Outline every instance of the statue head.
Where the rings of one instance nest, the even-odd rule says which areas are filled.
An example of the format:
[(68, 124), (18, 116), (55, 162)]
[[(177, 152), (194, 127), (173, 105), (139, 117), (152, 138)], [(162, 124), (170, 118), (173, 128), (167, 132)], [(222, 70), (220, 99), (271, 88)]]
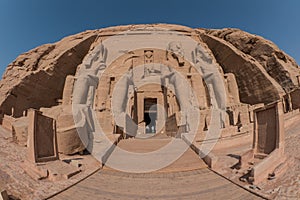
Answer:
[(169, 59), (169, 55), (170, 55), (178, 61), (179, 66), (184, 66), (184, 51), (181, 43), (176, 41), (175, 41), (168, 43), (167, 52), (167, 56), (166, 54), (167, 60)]
[(174, 56), (178, 56), (178, 55), (182, 57), (184, 57), (184, 51), (181, 43), (176, 41), (173, 41), (169, 43), (168, 46), (167, 51), (171, 52), (173, 56), (176, 55)]
[(194, 62), (195, 64), (199, 62), (204, 61), (206, 63), (211, 64), (212, 62), (212, 58), (207, 51), (203, 49), (203, 48), (199, 43), (195, 49), (193, 57), (194, 55)]
[(96, 62), (99, 63), (100, 66), (98, 67), (103, 67), (107, 66), (105, 64), (107, 57), (107, 50), (102, 43), (101, 44), (96, 46), (88, 55), (84, 60), (83, 63), (86, 67), (86, 68), (90, 68), (92, 65), (92, 64)]

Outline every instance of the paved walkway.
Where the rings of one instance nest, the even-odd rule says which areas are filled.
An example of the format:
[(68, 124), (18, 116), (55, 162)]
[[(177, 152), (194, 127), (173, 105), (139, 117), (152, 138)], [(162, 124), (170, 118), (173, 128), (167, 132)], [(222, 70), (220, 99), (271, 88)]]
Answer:
[[(155, 172), (149, 173), (129, 173), (117, 171), (106, 166), (101, 170), (67, 190), (50, 199), (57, 200), (67, 199), (78, 200), (87, 199), (91, 200), (96, 199), (120, 199), (124, 200), (141, 199), (215, 199), (261, 199), (218, 175), (208, 169), (203, 161), (192, 151), (189, 148), (178, 160), (169, 166)], [(137, 152), (152, 151), (171, 141), (167, 139), (152, 139), (144, 140), (130, 139), (120, 141), (118, 146), (129, 151)]]

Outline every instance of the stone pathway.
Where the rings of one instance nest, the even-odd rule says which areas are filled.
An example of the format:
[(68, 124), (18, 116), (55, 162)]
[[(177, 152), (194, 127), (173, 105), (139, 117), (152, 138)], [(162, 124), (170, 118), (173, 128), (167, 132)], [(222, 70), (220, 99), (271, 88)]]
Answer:
[[(124, 200), (131, 199), (193, 199), (252, 199), (261, 199), (261, 198), (245, 190), (216, 174), (206, 167), (205, 163), (189, 148), (179, 159), (167, 167), (151, 173), (130, 173), (122, 172), (106, 167), (84, 180), (65, 191), (50, 199), (55, 200), (70, 199), (74, 200), (89, 199), (120, 199)], [(137, 152), (146, 151), (152, 151), (171, 141), (167, 139), (152, 139), (144, 140), (130, 139), (120, 141), (118, 146), (129, 151)]]

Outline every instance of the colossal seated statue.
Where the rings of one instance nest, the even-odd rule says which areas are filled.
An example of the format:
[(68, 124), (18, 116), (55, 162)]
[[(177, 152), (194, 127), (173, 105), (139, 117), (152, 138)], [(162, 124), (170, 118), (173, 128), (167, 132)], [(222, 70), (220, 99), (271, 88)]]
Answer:
[(73, 96), (72, 100), (73, 104), (86, 104), (91, 105), (92, 103), (92, 99), (91, 99), (94, 93), (94, 91), (98, 84), (99, 80), (99, 75), (103, 72), (106, 67), (107, 49), (101, 44), (97, 46), (96, 46), (94, 50), (89, 54), (86, 56), (82, 63), (78, 73), (77, 79), (74, 86)]
[(95, 129), (95, 123), (93, 119), (92, 106), (93, 106), (95, 90), (98, 86), (99, 78), (101, 74), (105, 70), (106, 66), (107, 50), (101, 43), (100, 45), (96, 46), (94, 50), (86, 56), (82, 63), (78, 72), (78, 75), (74, 85), (73, 95), (72, 102), (72, 111), (76, 129), (81, 140), (85, 147), (91, 152), (92, 148)]
[(221, 128), (224, 128), (225, 121), (226, 99), (226, 91), (224, 85), (223, 79), (218, 70), (211, 57), (200, 45), (197, 45), (194, 52), (192, 52), (192, 55), (196, 69), (200, 72), (202, 72), (202, 76), (204, 80), (208, 87), (209, 93), (211, 95), (212, 101), (211, 101), (213, 108), (219, 109), (220, 111), (220, 118)]
[[(180, 106), (181, 118), (179, 126), (185, 126), (185, 130), (182, 131), (187, 132), (189, 131), (190, 122), (189, 115), (190, 111), (191, 113), (192, 105), (191, 101), (192, 93), (191, 87), (189, 84), (186, 80), (185, 77), (175, 70), (171, 63), (167, 63), (168, 66), (165, 67), (162, 73), (162, 82), (166, 81), (170, 84), (172, 84), (175, 91), (176, 97)], [(175, 59), (177, 62), (179, 67), (183, 67), (185, 64), (184, 55), (184, 51), (183, 47), (181, 43), (177, 41), (173, 41), (168, 44), (166, 51), (166, 60), (171, 61), (169, 60)]]

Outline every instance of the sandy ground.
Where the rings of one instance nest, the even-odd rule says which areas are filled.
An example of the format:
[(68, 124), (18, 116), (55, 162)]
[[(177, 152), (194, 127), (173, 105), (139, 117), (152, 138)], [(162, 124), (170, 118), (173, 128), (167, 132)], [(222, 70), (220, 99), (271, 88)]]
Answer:
[[(139, 200), (143, 199), (160, 200), (172, 200), (183, 199), (187, 200), (210, 199), (220, 200), (227, 199), (235, 199), (252, 200), (261, 198), (250, 193), (211, 171), (198, 155), (189, 148), (181, 156), (181, 157), (170, 165), (159, 170), (148, 173), (134, 173), (122, 172), (112, 168), (106, 167), (73, 187), (54, 197), (50, 200), (62, 200), (67, 199), (78, 200), (85, 199), (88, 195), (90, 199), (108, 199), (113, 200), (115, 199), (130, 200), (134, 199)], [(171, 139), (151, 139), (143, 140), (131, 139), (129, 140), (121, 140), (118, 146), (123, 149), (132, 152), (146, 152), (153, 151), (169, 142)], [(161, 154), (161, 158), (165, 158), (169, 155), (176, 155), (176, 149), (170, 149)], [(114, 156), (117, 156), (118, 163), (125, 165), (126, 160), (122, 161), (122, 159), (113, 152), (108, 160), (113, 159)], [(159, 162), (159, 159), (153, 160), (149, 158), (148, 162)], [(145, 164), (139, 166), (140, 169), (146, 166)], [(185, 145), (184, 141), (176, 141)], [(126, 157), (127, 161), (131, 158)]]
[[(23, 162), (26, 155), (26, 147), (21, 147), (12, 142), (12, 138), (5, 138), (4, 135), (7, 135), (0, 126), (0, 189), (4, 188), (9, 191), (9, 194), (19, 198), (27, 200), (42, 199), (62, 189), (75, 183), (93, 171), (93, 169), (89, 169), (89, 170), (73, 177), (67, 181), (59, 181), (54, 184), (46, 179), (40, 181), (34, 180), (26, 174), (22, 167)], [(300, 199), (300, 122), (300, 114), (286, 121), (285, 136), (286, 147), (285, 148), (288, 164), (288, 168), (283, 175), (262, 185), (262, 193), (268, 194), (272, 193), (277, 195), (273, 197), (279, 200), (283, 199), (292, 200)]]
[[(55, 182), (55, 184), (47, 179), (41, 180), (35, 180), (30, 177), (24, 170), (22, 166), (25, 158), (26, 158), (26, 147), (22, 147), (14, 143), (11, 138), (5, 138), (4, 136), (10, 135), (0, 127), (0, 189), (4, 189), (8, 191), (8, 193), (13, 199), (32, 200), (43, 199), (73, 184), (86, 177), (86, 176), (100, 168), (98, 163), (92, 156), (88, 156), (84, 158), (83, 171), (67, 180), (59, 181)], [(72, 159), (76, 158), (79, 159), (83, 158), (83, 156), (78, 155), (72, 157)], [(65, 157), (66, 159), (69, 157)]]
[[(261, 183), (257, 185), (259, 189), (255, 188), (253, 191), (263, 195), (271, 199), (284, 200), (300, 200), (300, 115), (299, 111), (294, 113), (290, 113), (290, 116), (284, 116), (289, 119), (285, 119), (285, 146), (286, 164), (287, 166), (285, 171), (279, 176), (272, 180)], [(244, 152), (251, 149), (252, 143), (247, 143), (238, 145), (235, 147), (216, 149), (212, 152), (218, 157), (217, 168), (217, 172), (247, 188), (251, 187), (249, 183), (239, 181), (241, 174), (242, 170), (238, 172), (230, 167), (234, 166), (238, 162), (238, 158), (228, 156), (229, 154), (240, 155)], [(243, 138), (246, 141), (251, 141), (252, 136)]]

